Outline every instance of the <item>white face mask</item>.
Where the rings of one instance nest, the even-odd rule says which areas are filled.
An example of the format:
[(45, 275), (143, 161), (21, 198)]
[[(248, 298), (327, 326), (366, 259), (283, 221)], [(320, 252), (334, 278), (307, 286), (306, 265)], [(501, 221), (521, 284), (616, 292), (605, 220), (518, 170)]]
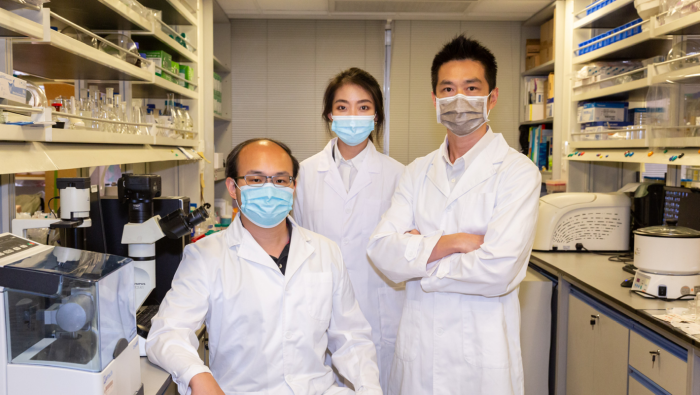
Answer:
[(489, 115), (488, 104), (490, 94), (486, 96), (467, 96), (462, 94), (458, 94), (454, 96), (442, 98), (436, 98), (436, 104), (437, 122), (445, 126), (457, 136), (465, 136), (470, 134), (489, 121), (488, 116)]

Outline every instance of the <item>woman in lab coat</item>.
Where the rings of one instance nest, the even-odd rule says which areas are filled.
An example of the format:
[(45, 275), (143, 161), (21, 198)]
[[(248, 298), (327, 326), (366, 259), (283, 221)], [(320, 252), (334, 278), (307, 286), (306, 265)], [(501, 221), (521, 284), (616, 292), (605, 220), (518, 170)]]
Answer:
[(383, 213), (389, 208), (395, 188), (404, 169), (403, 165), (376, 150), (374, 144), (380, 141), (384, 122), (383, 101), (381, 89), (375, 78), (365, 71), (357, 68), (350, 68), (335, 76), (330, 82), (324, 95), (322, 116), (329, 131), (333, 131), (338, 137), (332, 139), (322, 151), (301, 163), (293, 209), (294, 217), (301, 226), (328, 237), (339, 245), (361, 310), (372, 326), (372, 337), (377, 350), (381, 386), (385, 391), (393, 359), (396, 336), (404, 299), (404, 284), (391, 282), (377, 270), (366, 254), (370, 234), (379, 222)]

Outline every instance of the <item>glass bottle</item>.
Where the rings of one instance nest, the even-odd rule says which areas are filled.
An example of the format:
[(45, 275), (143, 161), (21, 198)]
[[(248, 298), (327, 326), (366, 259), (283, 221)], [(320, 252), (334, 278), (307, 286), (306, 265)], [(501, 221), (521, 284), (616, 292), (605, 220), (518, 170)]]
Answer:
[[(94, 85), (89, 87), (89, 98), (87, 102), (85, 111), (89, 112), (89, 116), (93, 118), (99, 118), (100, 113), (99, 112), (98, 87)], [(90, 126), (93, 130), (97, 131), (101, 131), (101, 123), (96, 121), (92, 121)]]
[(185, 137), (188, 139), (194, 139), (194, 133), (192, 133), (193, 129), (194, 129), (193, 124), (193, 120), (189, 112), (189, 106), (184, 106), (185, 122), (185, 129), (189, 132), (187, 132)]
[[(114, 88), (106, 88), (106, 94), (103, 105), (103, 110), (104, 118), (113, 121), (120, 121), (115, 111), (114, 104)], [(118, 132), (118, 128), (119, 124), (110, 122), (111, 123), (105, 123), (105, 131), (114, 133)]]

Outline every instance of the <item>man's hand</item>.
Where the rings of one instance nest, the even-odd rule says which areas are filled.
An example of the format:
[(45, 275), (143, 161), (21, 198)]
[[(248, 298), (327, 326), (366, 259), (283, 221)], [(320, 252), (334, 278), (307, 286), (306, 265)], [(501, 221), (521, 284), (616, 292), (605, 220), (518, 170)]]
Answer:
[(464, 233), (456, 233), (454, 234), (442, 236), (432, 251), (428, 260), (428, 263), (441, 259), (446, 256), (456, 253), (468, 253), (477, 250), (484, 242), (484, 236)]
[(225, 394), (216, 381), (210, 373), (199, 373), (193, 377), (190, 381), (189, 385), (192, 390), (192, 395), (225, 395)]

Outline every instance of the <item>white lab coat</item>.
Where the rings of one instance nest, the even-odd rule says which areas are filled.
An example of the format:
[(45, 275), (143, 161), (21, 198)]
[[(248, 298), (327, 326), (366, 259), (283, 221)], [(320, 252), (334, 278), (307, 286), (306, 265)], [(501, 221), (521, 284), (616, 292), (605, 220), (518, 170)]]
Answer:
[[(371, 237), (368, 252), (374, 263), (393, 281), (406, 281), (406, 300), (401, 320), (388, 394), (444, 395), (455, 394), (484, 395), (523, 394), (523, 374), (519, 338), (520, 316), (517, 287), (525, 276), (533, 241), (541, 179), (538, 169), (527, 157), (510, 148), (501, 134), (497, 134), (466, 170), (451, 192), (442, 153), (443, 147), (407, 166), (388, 210)], [(484, 244), (478, 250), (465, 254), (453, 254), (443, 258), (426, 270), (426, 264), (430, 254), (441, 235), (460, 232), (485, 235)], [(422, 235), (404, 234), (415, 227)]]
[[(334, 351), (333, 362), (337, 369), (354, 384), (358, 394), (381, 394), (375, 350), (371, 338), (371, 330), (355, 299), (339, 248), (330, 240), (300, 227), (292, 220), (293, 230), (285, 276), (242, 224), (237, 215), (228, 230), (207, 237), (187, 247), (172, 284), (155, 317), (146, 344), (147, 355), (151, 361), (171, 373), (180, 393), (189, 394), (189, 381), (196, 374), (210, 371), (226, 394), (351, 394), (350, 389), (335, 387), (333, 372), (323, 362), (327, 347)], [(204, 321), (207, 327), (210, 353), (210, 369), (205, 366), (197, 354), (198, 343), (195, 333)]]
[(405, 166), (393, 159), (378, 152), (372, 143), (368, 144), (366, 155), (350, 188), (347, 192), (332, 154), (338, 138), (334, 138), (326, 146), (324, 150), (302, 162), (297, 180), (296, 197), (294, 201), (293, 215), (301, 226), (328, 237), (339, 245), (360, 307), (372, 327), (372, 338), (377, 350), (381, 385), (385, 392), (392, 364), (397, 331), (405, 295), (404, 283), (394, 283), (381, 274), (369, 260), (366, 253), (370, 235), (391, 203), (391, 199)]

